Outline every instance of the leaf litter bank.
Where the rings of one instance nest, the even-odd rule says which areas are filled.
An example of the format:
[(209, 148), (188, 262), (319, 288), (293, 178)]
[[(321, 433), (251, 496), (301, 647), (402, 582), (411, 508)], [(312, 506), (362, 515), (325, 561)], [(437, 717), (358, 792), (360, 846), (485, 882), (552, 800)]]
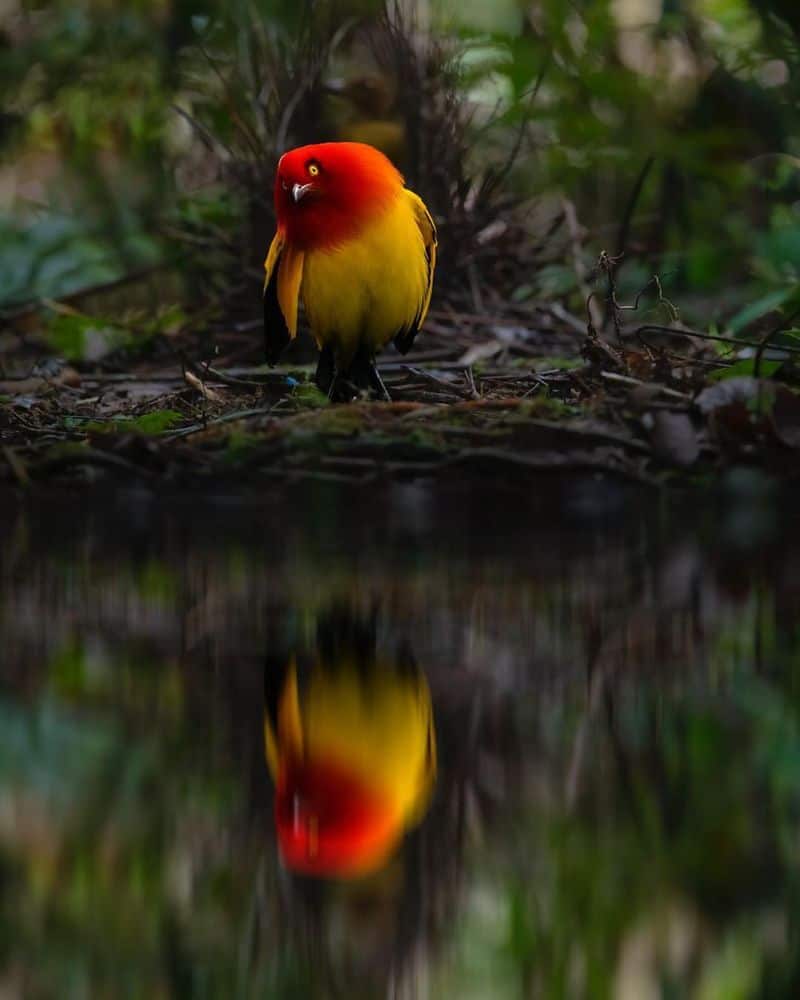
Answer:
[[(800, 397), (795, 392), (800, 351), (793, 341), (794, 302), (785, 303), (738, 338), (685, 329), (653, 280), (654, 307), (668, 314), (664, 325), (628, 322), (639, 300), (627, 306), (617, 302), (613, 260), (601, 254), (596, 274), (605, 291), (588, 299), (585, 318), (572, 315), (561, 302), (503, 302), (486, 289), (482, 312), (453, 296), (433, 311), (417, 351), (403, 359), (387, 351), (380, 366), (393, 401), (329, 404), (312, 384), (313, 358), (302, 342), (296, 346), (298, 362), (270, 370), (258, 364), (261, 338), (256, 323), (218, 323), (213, 336), (214, 363), (194, 360), (199, 352), (192, 317), (170, 315), (160, 326), (151, 318), (146, 350), (135, 355), (116, 329), (105, 335), (105, 352), (90, 339), (103, 339), (103, 322), (81, 311), (99, 290), (6, 318), (6, 342), (15, 337), (14, 361), (0, 369), (0, 482), (28, 489), (54, 480), (86, 485), (108, 478), (180, 486), (318, 480), (368, 483), (383, 480), (492, 475), (521, 482), (546, 473), (590, 472), (652, 485), (707, 482), (727, 466), (752, 465), (777, 478), (794, 481), (800, 473)], [(66, 362), (46, 351), (47, 331), (66, 314), (89, 341), (94, 357)]]

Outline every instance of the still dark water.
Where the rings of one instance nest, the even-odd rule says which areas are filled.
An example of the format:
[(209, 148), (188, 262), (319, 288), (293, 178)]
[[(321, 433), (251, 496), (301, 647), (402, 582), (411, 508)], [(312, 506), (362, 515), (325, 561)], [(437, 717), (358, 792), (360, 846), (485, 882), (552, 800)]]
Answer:
[(0, 996), (33, 998), (158, 997), (695, 998), (800, 997), (800, 533), (795, 504), (744, 480), (706, 501), (665, 502), (586, 484), (560, 488), (556, 495), (404, 487), (367, 496), (316, 486), (255, 502), (115, 495), (89, 504), (70, 497), (0, 504)]

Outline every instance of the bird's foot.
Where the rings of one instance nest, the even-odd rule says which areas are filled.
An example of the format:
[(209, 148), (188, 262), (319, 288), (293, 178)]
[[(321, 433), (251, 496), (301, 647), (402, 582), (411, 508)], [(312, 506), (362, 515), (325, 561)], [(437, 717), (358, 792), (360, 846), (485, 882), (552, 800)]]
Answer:
[(331, 402), (347, 403), (356, 400), (360, 394), (358, 387), (353, 385), (346, 377), (338, 373), (334, 375), (327, 393), (328, 399)]
[(363, 354), (358, 355), (345, 371), (337, 370), (332, 355), (321, 355), (315, 380), (318, 386), (327, 396), (330, 402), (350, 402), (360, 399), (391, 401), (391, 397), (380, 375), (373, 359)]

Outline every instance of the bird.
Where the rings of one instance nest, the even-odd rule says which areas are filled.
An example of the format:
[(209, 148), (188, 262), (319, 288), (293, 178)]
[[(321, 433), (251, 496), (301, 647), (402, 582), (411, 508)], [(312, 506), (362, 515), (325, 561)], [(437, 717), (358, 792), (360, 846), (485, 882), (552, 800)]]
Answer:
[(273, 190), (277, 228), (266, 257), (263, 296), (267, 363), (274, 365), (297, 331), (298, 302), (302, 301), (308, 323), (320, 353), (314, 381), (331, 400), (351, 400), (364, 391), (386, 400), (390, 398), (375, 364), (375, 355), (392, 340), (400, 353), (407, 354), (425, 320), (431, 297), (436, 264), (437, 238), (434, 220), (420, 197), (405, 187), (403, 177), (384, 154), (366, 143), (334, 142), (301, 146), (283, 154), (278, 162)]
[(327, 635), (304, 668), (299, 670), (296, 654), (267, 657), (265, 672), (265, 746), (267, 765), (275, 783), (275, 823), (280, 856), (285, 865), (296, 874), (336, 880), (366, 877), (382, 870), (392, 860), (405, 834), (422, 820), (429, 804), (436, 774), (436, 743), (431, 696), (426, 678), (411, 656), (393, 659), (378, 653), (361, 627), (335, 616), (320, 626)]

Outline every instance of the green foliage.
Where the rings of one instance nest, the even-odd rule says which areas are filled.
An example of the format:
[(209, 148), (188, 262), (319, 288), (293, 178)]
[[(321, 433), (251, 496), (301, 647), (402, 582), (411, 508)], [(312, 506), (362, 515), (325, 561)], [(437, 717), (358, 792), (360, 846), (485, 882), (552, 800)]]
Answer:
[[(756, 375), (755, 368), (755, 357), (748, 357), (728, 366), (711, 371), (706, 377), (711, 381), (717, 381), (745, 376), (752, 377)], [(783, 361), (766, 360), (762, 359), (759, 368), (760, 377), (769, 378), (778, 371), (782, 365)]]
[(0, 305), (13, 305), (35, 297), (57, 297), (87, 286), (121, 277), (123, 268), (118, 256), (106, 246), (101, 227), (88, 229), (83, 222), (53, 212), (33, 220), (13, 217), (0, 218), (0, 269), (3, 279), (0, 289)]
[(98, 316), (87, 316), (72, 311), (54, 313), (47, 326), (46, 335), (51, 346), (65, 359), (75, 361), (98, 361), (115, 352), (123, 351), (130, 355), (144, 351), (158, 335), (168, 337), (180, 330), (186, 324), (186, 315), (182, 307), (175, 305), (161, 305), (153, 315), (131, 317), (133, 329), (123, 326)]
[(261, 438), (255, 434), (233, 429), (227, 437), (225, 454), (228, 461), (233, 465), (246, 464), (262, 442)]
[(185, 420), (183, 415), (173, 410), (166, 409), (153, 411), (137, 417), (130, 421), (130, 426), (139, 433), (155, 435), (160, 434), (174, 427)]
[(327, 395), (319, 390), (319, 388), (312, 382), (298, 384), (292, 391), (292, 399), (296, 401), (299, 405), (305, 408), (314, 409), (329, 405), (329, 401)]
[(132, 342), (129, 333), (98, 318), (69, 313), (57, 313), (48, 326), (48, 339), (52, 347), (62, 356), (68, 360), (97, 360), (116, 350), (127, 346)]
[(789, 299), (793, 292), (793, 288), (780, 288), (770, 292), (755, 301), (751, 302), (731, 318), (728, 323), (729, 329), (735, 334), (743, 331), (755, 321), (783, 306)]
[(121, 415), (110, 421), (87, 420), (83, 427), (87, 433), (111, 434), (116, 433), (128, 433), (132, 432), (144, 435), (159, 435), (173, 428), (178, 424), (184, 422), (185, 418), (181, 413), (169, 409), (153, 410), (137, 417)]

